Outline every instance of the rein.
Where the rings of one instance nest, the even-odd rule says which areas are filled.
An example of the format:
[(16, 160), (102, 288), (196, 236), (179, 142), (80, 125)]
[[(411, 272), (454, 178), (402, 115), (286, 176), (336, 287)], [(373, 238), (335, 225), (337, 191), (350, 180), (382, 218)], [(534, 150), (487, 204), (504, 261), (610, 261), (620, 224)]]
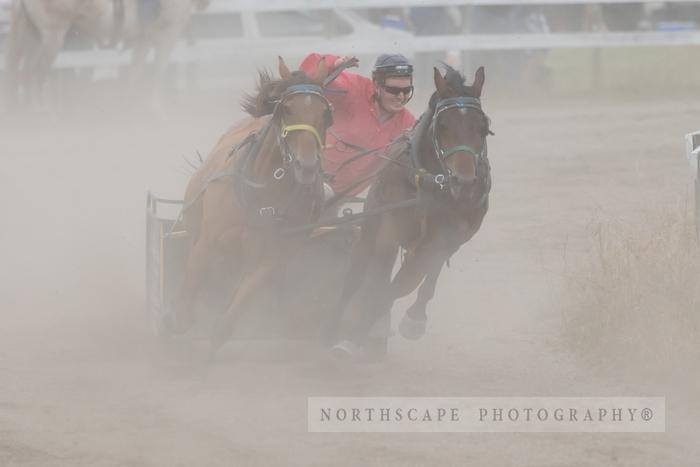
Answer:
[[(389, 204), (361, 213), (344, 215), (343, 217), (283, 229), (282, 234), (291, 235), (320, 228), (355, 223), (369, 217), (375, 216), (386, 212), (409, 207), (419, 207), (421, 211), (421, 239), (425, 234), (427, 201), (423, 193), (428, 190), (444, 191), (449, 185), (451, 176), (444, 164), (445, 160), (457, 152), (466, 152), (474, 154), (478, 161), (487, 161), (487, 149), (485, 137), (481, 152), (467, 145), (459, 145), (445, 149), (440, 146), (436, 131), (439, 116), (442, 112), (455, 108), (475, 109), (483, 113), (479, 99), (471, 97), (454, 97), (437, 101), (433, 115), (424, 114), (413, 129), (414, 135), (411, 139), (405, 134), (385, 146), (363, 151), (344, 162), (339, 168), (339, 170), (360, 158), (371, 154), (409, 171), (410, 182), (418, 191), (417, 197)], [(440, 164), (442, 173), (432, 174), (422, 167), (419, 156), (423, 137), (430, 137), (434, 153)], [(325, 205), (333, 205), (356, 187), (377, 176), (387, 165), (383, 165), (380, 169), (356, 182), (347, 189), (329, 199)], [(401, 149), (394, 158), (376, 152), (400, 141), (402, 138), (407, 140), (406, 147)], [(407, 154), (411, 163), (406, 163), (400, 159)]]
[(472, 97), (461, 96), (442, 99), (436, 103), (434, 113), (432, 117), (429, 129), (431, 136), (433, 147), (442, 171), (445, 176), (448, 177), (448, 181), (452, 178), (449, 170), (445, 164), (446, 160), (451, 156), (457, 153), (462, 152), (472, 154), (479, 161), (487, 157), (487, 146), (485, 143), (485, 135), (484, 137), (481, 152), (468, 145), (457, 145), (446, 149), (442, 147), (439, 141), (438, 134), (436, 130), (439, 118), (441, 113), (451, 109), (473, 109), (478, 111), (483, 114), (480, 99)]
[[(275, 128), (280, 128), (277, 137), (277, 145), (282, 156), (283, 166), (276, 169), (273, 173), (273, 180), (278, 182), (285, 178), (288, 168), (293, 165), (296, 160), (296, 156), (287, 149), (286, 138), (289, 133), (296, 131), (311, 132), (321, 151), (324, 146), (323, 138), (316, 127), (306, 124), (285, 125), (280, 116), (280, 126), (275, 121), (281, 107), (291, 96), (301, 94), (318, 96), (326, 105), (326, 123), (327, 127), (332, 121), (332, 106), (322, 94), (323, 90), (320, 86), (312, 84), (291, 85), (284, 92), (276, 103), (272, 113), (272, 117), (260, 131), (252, 133), (231, 148), (227, 156), (228, 160), (242, 149), (248, 147), (247, 151), (239, 158), (231, 169), (216, 173), (209, 177), (195, 197), (188, 203), (183, 206), (178, 217), (178, 222), (182, 217), (184, 212), (192, 206), (204, 193), (209, 184), (227, 177), (235, 177), (240, 183), (235, 185), (239, 198), (244, 205), (252, 205), (249, 199), (251, 190), (257, 192), (269, 187), (269, 183), (259, 183), (246, 175), (252, 163), (259, 155), (261, 148), (269, 133)], [(259, 218), (281, 219), (296, 199), (305, 194), (304, 187), (295, 182), (293, 191), (287, 199), (284, 207), (264, 206), (258, 209), (256, 213)]]
[[(278, 128), (277, 139), (277, 145), (282, 157), (282, 166), (274, 170), (272, 177), (275, 182), (279, 182), (286, 177), (288, 169), (298, 162), (295, 155), (289, 149), (286, 143), (286, 137), (291, 133), (297, 131), (304, 131), (312, 134), (321, 152), (324, 146), (324, 139), (318, 129), (312, 125), (306, 124), (297, 124), (287, 125), (281, 116), (277, 125), (276, 118), (279, 114), (281, 107), (292, 95), (311, 95), (319, 98), (326, 104), (326, 127), (332, 123), (332, 106), (322, 94), (323, 90), (320, 86), (313, 84), (292, 85), (284, 91), (276, 103), (270, 120), (255, 138), (255, 143), (244, 157), (241, 157), (243, 167), (234, 167), (233, 175), (242, 182), (238, 187), (239, 198), (247, 205), (253, 204), (249, 199), (251, 198), (250, 189), (257, 191), (267, 188), (268, 184), (255, 182), (245, 175), (246, 171), (250, 164), (259, 154), (260, 148), (268, 133), (273, 128)], [(259, 218), (278, 220), (283, 219), (295, 200), (306, 193), (305, 187), (295, 181), (284, 207), (264, 206), (257, 209), (256, 213)], [(234, 148), (230, 157), (237, 148)]]

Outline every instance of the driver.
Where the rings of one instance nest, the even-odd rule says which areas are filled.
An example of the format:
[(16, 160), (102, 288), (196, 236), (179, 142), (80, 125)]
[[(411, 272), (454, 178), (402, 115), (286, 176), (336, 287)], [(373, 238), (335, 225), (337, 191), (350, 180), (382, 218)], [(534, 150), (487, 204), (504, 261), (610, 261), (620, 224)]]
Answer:
[[(382, 54), (377, 59), (373, 68), (371, 80), (358, 74), (345, 71), (341, 72), (330, 85), (331, 89), (325, 94), (334, 107), (334, 124), (328, 131), (323, 166), (324, 171), (332, 176), (329, 183), (334, 192), (349, 195), (355, 195), (361, 192), (371, 183), (373, 179), (362, 180), (372, 176), (382, 166), (383, 160), (372, 153), (359, 158), (341, 167), (344, 162), (363, 151), (379, 148), (377, 153), (382, 154), (384, 147), (414, 125), (416, 119), (406, 107), (413, 94), (412, 66), (406, 57), (400, 54)], [(320, 59), (325, 61), (330, 73), (349, 60), (355, 60), (353, 66), (357, 66), (356, 58), (348, 56), (322, 55), (313, 52), (303, 60), (300, 69), (311, 75), (316, 71)]]

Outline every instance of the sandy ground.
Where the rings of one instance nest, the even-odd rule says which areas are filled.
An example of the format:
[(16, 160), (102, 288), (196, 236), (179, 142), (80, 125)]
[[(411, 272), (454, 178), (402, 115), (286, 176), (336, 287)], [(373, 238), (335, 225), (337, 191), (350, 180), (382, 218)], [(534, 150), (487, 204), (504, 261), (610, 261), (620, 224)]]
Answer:
[[(329, 367), (309, 346), (282, 342), (230, 342), (205, 382), (194, 380), (177, 362), (189, 359), (187, 342), (164, 350), (154, 343), (146, 329), (143, 303), (144, 205), (147, 188), (165, 196), (180, 196), (186, 182), (184, 157), (207, 151), (237, 115), (227, 104), (173, 111), (158, 119), (102, 107), (88, 115), (4, 117), (0, 125), (0, 209), (4, 214), (0, 243), (0, 465), (67, 466), (128, 465), (280, 465), (667, 466), (695, 466), (698, 461), (698, 378), (663, 379), (640, 368), (593, 370), (571, 355), (561, 337), (562, 278), (590, 246), (589, 222), (601, 214), (624, 217), (652, 204), (663, 209), (684, 202), (691, 188), (681, 135), (698, 128), (700, 101), (648, 100), (640, 101), (486, 102), (496, 135), (489, 141), (494, 180), (491, 209), (479, 234), (457, 254), (441, 278), (425, 338), (415, 343), (393, 337), (389, 356), (382, 365)], [(307, 396), (667, 396), (667, 434), (309, 434), (306, 428)], [(395, 307), (395, 317), (405, 309), (404, 301)]]

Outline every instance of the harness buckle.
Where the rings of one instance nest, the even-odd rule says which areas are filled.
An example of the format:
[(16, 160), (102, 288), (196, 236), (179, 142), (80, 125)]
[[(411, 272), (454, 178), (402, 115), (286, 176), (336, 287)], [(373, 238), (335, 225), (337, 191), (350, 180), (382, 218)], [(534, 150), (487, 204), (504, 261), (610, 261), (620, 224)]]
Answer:
[(435, 184), (439, 187), (440, 190), (444, 190), (446, 186), (446, 178), (444, 174), (439, 174), (435, 175), (434, 180)]
[(260, 217), (274, 217), (276, 214), (276, 210), (273, 206), (269, 206), (267, 207), (259, 208), (258, 213)]
[(273, 176), (274, 179), (279, 181), (280, 180), (286, 175), (286, 172), (284, 168), (280, 167), (274, 171)]

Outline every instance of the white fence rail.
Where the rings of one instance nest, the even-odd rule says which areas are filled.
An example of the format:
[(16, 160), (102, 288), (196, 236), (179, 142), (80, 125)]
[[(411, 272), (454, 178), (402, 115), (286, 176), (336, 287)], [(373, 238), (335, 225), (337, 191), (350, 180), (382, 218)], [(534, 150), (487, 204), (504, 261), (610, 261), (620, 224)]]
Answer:
[[(521, 50), (563, 48), (647, 47), (652, 46), (667, 46), (700, 45), (700, 32), (677, 32), (596, 33), (515, 34), (503, 35), (484, 35), (424, 36), (391, 42), (391, 49), (409, 50), (415, 53), (454, 50), (460, 51), (493, 50)], [(227, 40), (213, 42), (205, 41), (189, 46), (182, 45), (176, 49), (171, 60), (176, 63), (205, 62), (218, 62), (236, 59), (238, 55), (237, 48), (241, 43), (227, 45)], [(112, 50), (98, 50), (96, 51), (65, 51), (57, 58), (56, 67), (61, 68), (104, 67), (128, 65), (131, 53)], [(333, 42), (333, 50), (350, 51), (355, 54), (372, 54), (383, 49), (384, 44), (379, 44), (374, 40), (361, 40), (345, 41), (341, 39)], [(300, 56), (317, 49), (319, 44), (300, 41), (287, 45), (282, 53)], [(249, 53), (258, 50), (262, 55), (272, 50), (270, 44), (261, 40), (246, 44), (246, 51)]]
[[(412, 53), (452, 51), (586, 48), (672, 46), (700, 45), (700, 31), (630, 31), (630, 32), (491, 34), (460, 34), (454, 35), (389, 37), (385, 39), (374, 37), (333, 38), (328, 48), (355, 54), (372, 54), (379, 50), (400, 50)], [(509, 0), (264, 0), (217, 0), (212, 3), (213, 11), (244, 12), (306, 10), (336, 8), (347, 8), (351, 9), (384, 7), (498, 5), (525, 5), (534, 3), (538, 5), (609, 4), (633, 3), (633, 0)], [(243, 47), (247, 52), (258, 51), (262, 54), (277, 53), (302, 55), (322, 47), (317, 37), (313, 42), (299, 38), (286, 38), (281, 47), (279, 39), (271, 41), (264, 39), (248, 40), (238, 38), (230, 39), (201, 40), (191, 45), (179, 44), (172, 58), (175, 63), (200, 62), (219, 62), (234, 59)], [(112, 50), (91, 50), (87, 51), (63, 51), (54, 65), (58, 68), (117, 68), (128, 63), (131, 53)], [(686, 0), (668, 0), (664, 3), (698, 3)], [(0, 55), (0, 69), (4, 69), (4, 56)], [(658, 3), (648, 1), (635, 3)]]
[[(274, 11), (340, 8), (352, 9), (363, 8), (394, 8), (432, 6), (489, 6), (512, 5), (526, 5), (530, 4), (545, 5), (599, 4), (650, 3), (660, 3), (658, 2), (633, 0), (505, 0), (263, 0), (219, 0), (220, 3), (226, 3), (229, 8), (241, 11)], [(668, 0), (661, 3), (693, 3), (698, 0)]]
[(695, 188), (695, 215), (696, 235), (700, 241), (700, 166), (699, 162), (700, 154), (700, 130), (692, 133), (686, 134), (685, 138), (686, 146), (686, 156), (690, 163), (691, 169), (695, 178), (694, 182)]

